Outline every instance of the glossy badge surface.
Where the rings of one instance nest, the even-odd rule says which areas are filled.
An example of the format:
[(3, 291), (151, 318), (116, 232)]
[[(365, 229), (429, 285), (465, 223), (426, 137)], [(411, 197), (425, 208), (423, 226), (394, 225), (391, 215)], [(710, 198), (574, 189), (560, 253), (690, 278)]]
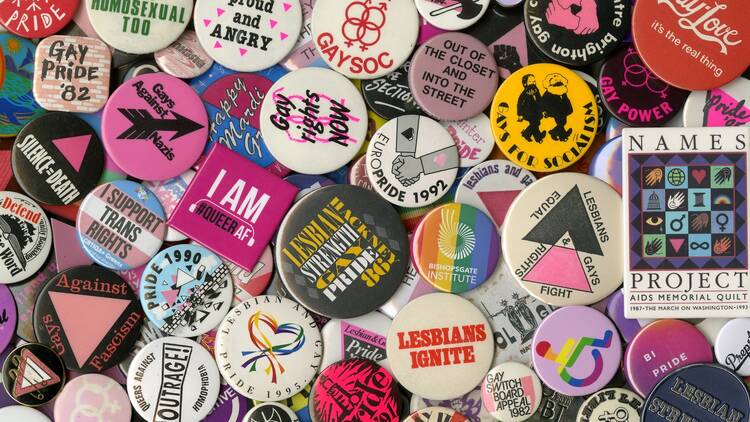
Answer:
[(0, 192), (0, 245), (0, 253), (4, 257), (0, 266), (0, 283), (15, 283), (26, 279), (34, 275), (45, 263), (52, 247), (52, 235), (48, 218), (42, 209), (32, 200), (24, 195), (13, 192)]

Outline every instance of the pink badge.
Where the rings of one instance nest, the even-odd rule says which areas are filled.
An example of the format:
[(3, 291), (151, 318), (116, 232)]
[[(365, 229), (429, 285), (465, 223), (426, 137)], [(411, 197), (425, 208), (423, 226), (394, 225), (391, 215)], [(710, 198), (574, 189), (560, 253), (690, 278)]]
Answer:
[(252, 270), (293, 201), (298, 189), (238, 154), (220, 145), (215, 145), (178, 204), (169, 221), (170, 226), (246, 270)]
[(142, 75), (127, 81), (114, 92), (105, 106), (102, 121), (102, 134), (105, 148), (115, 163), (131, 176), (144, 180), (162, 180), (177, 176), (193, 165), (201, 154), (208, 138), (208, 120), (206, 111), (200, 98), (192, 88), (179, 79), (164, 73), (152, 73)]
[(104, 375), (96, 374), (87, 374), (76, 377), (66, 384), (60, 395), (56, 399), (54, 407), (54, 420), (59, 421), (96, 422), (94, 421), (127, 422), (131, 420), (131, 406), (126, 392), (116, 381)]

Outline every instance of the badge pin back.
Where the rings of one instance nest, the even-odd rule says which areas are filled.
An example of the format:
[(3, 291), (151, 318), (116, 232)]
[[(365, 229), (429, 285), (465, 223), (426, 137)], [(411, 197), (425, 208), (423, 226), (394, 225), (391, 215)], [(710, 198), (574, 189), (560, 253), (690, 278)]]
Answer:
[[(283, 400), (296, 394), (312, 381), (320, 365), (322, 348), (321, 335), (316, 323), (305, 309), (295, 302), (278, 296), (259, 296), (235, 306), (220, 324), (216, 339), (216, 359), (222, 376), (237, 392), (248, 398), (258, 400)], [(280, 324), (284, 324), (288, 333), (284, 336), (266, 337), (260, 330), (274, 329)], [(265, 358), (272, 349), (276, 352), (276, 359), (270, 360)]]
[[(539, 379), (532, 369), (525, 365), (515, 362), (506, 362), (491, 369), (485, 377), (482, 383), (482, 400), (486, 409), (490, 410), (493, 417), (498, 420), (510, 422), (520, 422), (528, 419), (539, 407), (542, 397), (542, 387)], [(515, 400), (506, 400), (512, 396)]]
[(137, 413), (145, 420), (154, 420), (157, 414), (177, 420), (194, 421), (202, 420), (212, 409), (218, 398), (221, 379), (214, 358), (201, 345), (190, 339), (169, 336), (153, 341), (147, 345), (135, 356), (128, 372), (127, 389), (131, 404)]
[(393, 204), (411, 208), (429, 205), (437, 201), (446, 194), (455, 180), (459, 165), (458, 149), (450, 135), (438, 122), (426, 117), (414, 115), (404, 115), (386, 122), (374, 135), (367, 148), (366, 161), (368, 178), (378, 194)]
[(129, 8), (127, 3), (112, 5), (95, 0), (85, 0), (86, 12), (90, 18), (90, 22), (99, 37), (109, 45), (118, 50), (132, 54), (143, 54), (152, 53), (167, 47), (183, 33), (189, 22), (193, 9), (193, 2), (189, 0), (170, 0), (162, 5), (158, 14), (154, 13), (153, 16), (145, 17), (146, 13), (145, 8)]
[(111, 54), (108, 46), (100, 40), (93, 38), (74, 36), (59, 35), (45, 38), (37, 45), (33, 86), (34, 98), (44, 108), (51, 111), (92, 113), (102, 109), (109, 95), (109, 89), (111, 66)]
[[(297, 192), (295, 187), (232, 151), (220, 145), (215, 145), (188, 187), (169, 220), (169, 225), (224, 258), (247, 270), (252, 270), (274, 234)], [(236, 197), (243, 200), (223, 200)]]
[(43, 38), (53, 35), (61, 31), (73, 18), (79, 5), (79, 0), (49, 3), (45, 2), (39, 3), (32, 0), (21, 0), (0, 5), (0, 22), (9, 32), (28, 39)]
[[(419, 16), (414, 2), (407, 0), (389, 0), (376, 4), (364, 3), (358, 0), (317, 0), (312, 14), (311, 29), (316, 48), (327, 65), (336, 71), (351, 79), (373, 79), (384, 75), (401, 66), (411, 55), (417, 40), (419, 29)], [(371, 31), (357, 32), (358, 24), (365, 23)], [(355, 37), (351, 38), (350, 31), (354, 31)], [(349, 57), (341, 61), (340, 57)]]
[(116, 270), (132, 269), (146, 264), (150, 258), (158, 252), (166, 232), (166, 227), (164, 210), (155, 195), (142, 185), (131, 181), (122, 180), (100, 185), (88, 194), (81, 203), (76, 223), (79, 239), (85, 252), (99, 265)]
[(129, 422), (131, 418), (131, 408), (127, 393), (121, 385), (108, 376), (97, 374), (86, 374), (76, 377), (67, 383), (55, 401), (54, 408), (55, 421), (74, 420), (88, 413), (92, 413), (90, 409), (97, 409), (98, 416), (112, 422)]
[(601, 68), (598, 80), (599, 89), (603, 103), (613, 116), (629, 125), (640, 127), (663, 125), (679, 114), (690, 92), (685, 90), (673, 87), (653, 74), (643, 62), (633, 45), (627, 45), (606, 59)]
[(744, 126), (750, 125), (750, 109), (747, 105), (750, 101), (750, 79), (740, 77), (723, 86), (701, 91), (693, 91), (687, 98), (683, 111), (683, 124), (687, 127), (694, 127), (698, 126), (713, 127)]
[(44, 266), (52, 247), (52, 236), (50, 223), (45, 213), (39, 205), (31, 199), (21, 194), (8, 191), (0, 191), (0, 202), (2, 206), (0, 210), (0, 249), (4, 251), (4, 257), (0, 266), (0, 283), (7, 284), (20, 282), (31, 277)]
[[(659, 413), (667, 409), (672, 414), (682, 417), (689, 415), (698, 420), (708, 422), (717, 422), (733, 419), (739, 419), (750, 413), (750, 400), (747, 389), (741, 379), (731, 371), (721, 366), (713, 364), (694, 364), (682, 368), (672, 373), (657, 384), (648, 396), (643, 406), (642, 422), (654, 422), (664, 419)], [(702, 406), (698, 396), (702, 397), (706, 400), (711, 399), (715, 405), (707, 406)]]
[(39, 343), (26, 343), (13, 350), (6, 359), (2, 368), (3, 386), (10, 396), (17, 402), (25, 406), (40, 406), (53, 400), (62, 389), (66, 381), (66, 372), (64, 364), (58, 355), (47, 346)]
[[(619, 334), (610, 320), (598, 311), (584, 306), (566, 306), (555, 311), (541, 322), (533, 338), (532, 355), (533, 366), (540, 379), (553, 390), (571, 396), (584, 396), (604, 388), (618, 371), (622, 353)], [(579, 352), (565, 355), (571, 347)]]
[[(339, 74), (329, 69), (311, 67), (296, 70), (280, 78), (270, 89), (272, 95), (266, 96), (261, 107), (260, 128), (267, 146), (275, 158), (286, 167), (299, 173), (319, 175), (333, 171), (345, 165), (355, 157), (365, 139), (367, 128), (367, 110), (361, 94), (351, 82)], [(316, 112), (307, 112), (307, 104), (315, 104)]]
[[(0, 118), (4, 123), (0, 127), (0, 137), (13, 137), (30, 121), (44, 113), (44, 111), (33, 97), (33, 82), (36, 71), (33, 58), (37, 47), (32, 41), (9, 33), (0, 33), (0, 52), (3, 64), (0, 68), (0, 95)], [(10, 3), (5, 3), (5, 7), (12, 7)]]
[(496, 269), (500, 253), (498, 235), (493, 222), (487, 215), (473, 206), (455, 203), (451, 203), (435, 208), (422, 219), (413, 236), (410, 251), (414, 263), (423, 278), (442, 292), (461, 293), (477, 287), (486, 281)]
[(178, 176), (190, 168), (200, 156), (203, 151), (208, 134), (208, 120), (200, 98), (186, 83), (179, 79), (164, 73), (154, 73), (136, 77), (126, 82), (113, 92), (105, 106), (102, 121), (102, 133), (105, 147), (110, 157), (129, 175), (144, 180), (163, 180)]
[(386, 338), (392, 319), (379, 312), (375, 311), (355, 318), (347, 319), (332, 319), (324, 325), (321, 331), (324, 347), (321, 368), (326, 368), (334, 363), (344, 360), (353, 359), (367, 359), (375, 362), (387, 368), (386, 357)]
[[(701, 8), (697, 8), (693, 5), (671, 2), (635, 2), (632, 21), (633, 39), (640, 55), (648, 68), (667, 83), (686, 90), (704, 90), (719, 87), (728, 83), (741, 75), (747, 69), (750, 62), (750, 44), (739, 40), (746, 39), (750, 31), (750, 24), (744, 18), (747, 4), (740, 0), (731, 0), (716, 4), (706, 4)], [(710, 21), (708, 28), (701, 25)]]
[(257, 420), (266, 421), (264, 420), (284, 422), (300, 422), (299, 418), (295, 412), (287, 406), (283, 404), (274, 402), (266, 402), (255, 406), (246, 414), (242, 420), (242, 422), (252, 422)]
[(152, 258), (142, 275), (140, 286), (140, 302), (148, 318), (158, 326), (160, 330), (169, 335), (184, 337), (193, 337), (207, 332), (218, 325), (232, 306), (234, 289), (229, 269), (218, 255), (199, 245), (185, 244), (172, 246), (161, 251)]
[[(400, 400), (398, 392), (398, 384), (389, 371), (371, 360), (365, 359), (349, 359), (337, 362), (322, 370), (313, 386), (311, 401), (313, 403), (312, 412), (313, 418), (319, 422), (335, 422), (343, 420), (349, 411), (345, 406), (331, 406), (330, 403), (337, 400), (336, 396), (342, 391), (346, 391), (350, 385), (361, 386), (351, 391), (351, 403), (366, 403), (371, 408), (377, 410), (377, 419), (381, 421), (398, 422), (400, 413)], [(372, 395), (371, 391), (378, 391)]]
[(510, 75), (500, 86), (495, 95), (491, 109), (492, 130), (499, 149), (508, 159), (529, 170), (540, 172), (558, 171), (570, 166), (583, 156), (595, 140), (598, 128), (598, 112), (595, 98), (587, 83), (571, 70), (557, 64), (541, 63), (524, 67)]
[(632, 391), (624, 388), (610, 388), (599, 391), (592, 395), (581, 405), (577, 418), (578, 422), (591, 422), (603, 420), (614, 417), (619, 422), (640, 422), (643, 409), (643, 399)]
[(45, 114), (29, 122), (20, 132), (13, 145), (12, 154), (13, 173), (21, 188), (39, 202), (51, 205), (68, 205), (80, 200), (95, 187), (102, 174), (103, 169), (104, 153), (100, 139), (95, 130), (85, 122), (71, 113), (54, 112)]
[[(412, 58), (408, 75), (410, 88), (415, 100), (422, 110), (434, 118), (440, 120), (464, 120), (480, 114), (491, 102), (498, 85), (498, 70), (492, 55), (482, 42), (468, 34), (451, 32), (435, 36), (417, 48)], [(435, 4), (430, 0), (418, 0), (417, 5), (421, 2)]]
[(542, 178), (525, 189), (516, 197), (507, 214), (501, 239), (504, 257), (518, 282), (531, 294), (544, 302), (554, 306), (589, 305), (604, 299), (621, 285), (624, 256), (623, 250), (620, 196), (607, 184), (591, 176), (575, 173), (559, 173)]
[[(470, 391), (478, 385), (491, 367), (494, 353), (494, 343), (490, 327), (484, 315), (469, 301), (459, 296), (446, 293), (434, 293), (419, 297), (406, 305), (396, 316), (393, 321), (387, 337), (387, 357), (393, 374), (404, 388), (424, 398), (435, 400), (443, 400), (457, 397)], [(447, 352), (452, 346), (444, 344), (442, 338), (449, 337), (455, 340), (460, 337), (461, 348), (451, 353)], [(416, 336), (421, 330), (434, 330), (443, 336), (431, 335), (427, 338)], [(450, 309), (450, 312), (436, 313), (434, 309)]]
[(228, 68), (242, 72), (253, 72), (268, 68), (278, 63), (287, 56), (294, 47), (302, 28), (302, 12), (299, 0), (272, 1), (238, 4), (229, 0), (198, 0), (195, 5), (194, 24), (198, 39), (205, 50), (215, 61)]
[(210, 69), (214, 62), (208, 55), (199, 42), (197, 35), (194, 31), (186, 30), (182, 35), (169, 46), (154, 53), (154, 59), (161, 70), (173, 76), (186, 79), (198, 77)]
[(637, 393), (645, 397), (659, 381), (678, 368), (694, 363), (709, 363), (713, 361), (713, 354), (711, 346), (702, 333), (690, 323), (679, 320), (664, 319), (652, 322), (638, 332), (628, 345), (623, 358), (623, 368), (629, 383)]
[[(293, 206), (280, 226), (275, 246), (276, 261), (280, 276), (286, 288), (296, 300), (312, 311), (331, 318), (350, 318), (362, 315), (377, 309), (389, 300), (399, 286), (407, 270), (407, 236), (400, 218), (393, 208), (373, 192), (351, 185), (331, 185), (317, 190), (307, 195)], [(315, 230), (322, 224), (327, 228), (320, 235), (330, 240), (332, 245), (339, 245), (339, 252), (319, 250), (319, 254), (307, 252), (296, 247), (310, 230)], [(327, 284), (316, 283), (317, 278), (328, 271), (339, 274)], [(355, 244), (372, 244), (372, 248), (349, 248)], [(349, 222), (358, 219), (359, 229), (355, 230)], [(314, 268), (308, 264), (319, 259), (324, 259)], [(370, 274), (378, 274), (377, 283)]]

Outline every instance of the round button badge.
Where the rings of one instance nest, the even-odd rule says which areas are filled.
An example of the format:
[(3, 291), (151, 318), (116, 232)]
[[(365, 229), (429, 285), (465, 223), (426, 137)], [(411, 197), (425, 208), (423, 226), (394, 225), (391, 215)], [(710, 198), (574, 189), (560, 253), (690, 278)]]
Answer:
[(602, 389), (615, 375), (618, 370), (622, 353), (620, 339), (615, 327), (607, 317), (592, 308), (581, 306), (566, 306), (555, 311), (542, 321), (533, 338), (532, 355), (533, 366), (541, 381), (555, 391), (572, 396), (584, 396)]
[(53, 422), (45, 414), (38, 410), (24, 406), (16, 405), (0, 408), (0, 417), (2, 420), (31, 422)]
[(112, 93), (104, 109), (102, 120), (102, 131), (104, 146), (112, 160), (129, 175), (144, 180), (162, 180), (178, 176), (192, 166), (202, 153), (208, 137), (208, 119), (200, 98), (191, 87), (178, 78), (162, 73), (153, 73), (139, 76), (129, 80)]
[(635, 2), (632, 20), (633, 39), (640, 55), (648, 68), (669, 84), (687, 90), (704, 90), (718, 87), (727, 84), (742, 74), (750, 64), (750, 42), (741, 42), (750, 36), (750, 22), (746, 18), (747, 4), (742, 0), (725, 0), (720, 3), (673, 1), (657, 1)]
[(53, 112), (45, 114), (28, 123), (20, 132), (13, 144), (12, 155), (13, 174), (24, 191), (39, 202), (52, 205), (68, 205), (81, 199), (95, 187), (102, 174), (104, 162), (104, 151), (96, 131), (81, 119), (70, 113)]
[(494, 351), (492, 332), (485, 316), (469, 301), (456, 295), (445, 293), (435, 293), (422, 296), (408, 303), (394, 318), (387, 339), (387, 358), (393, 374), (403, 387), (411, 392), (427, 399), (444, 400), (460, 396), (472, 390), (480, 383), (491, 367)]
[(307, 195), (292, 207), (281, 224), (275, 246), (275, 253), (279, 274), (286, 288), (295, 299), (312, 311), (331, 318), (350, 318), (362, 315), (377, 309), (390, 299), (402, 281), (408, 266), (408, 241), (406, 232), (396, 210), (372, 192), (352, 185), (334, 185), (321, 188)]
[(287, 406), (283, 404), (274, 402), (265, 402), (254, 407), (246, 414), (242, 420), (242, 422), (262, 422), (266, 421), (281, 422), (300, 422), (299, 418), (295, 412)]
[[(222, 379), (217, 401), (210, 413), (202, 420), (205, 422), (241, 422), (253, 406), (252, 401), (239, 394)], [(289, 422), (298, 422), (291, 419)], [(263, 418), (259, 421), (263, 422)], [(252, 420), (248, 422), (256, 422)]]
[(193, 0), (163, 0), (157, 4), (143, 3), (139, 5), (128, 2), (115, 2), (96, 0), (85, 0), (86, 10), (93, 28), (98, 36), (109, 45), (116, 49), (129, 54), (143, 54), (152, 53), (168, 46), (173, 42), (183, 33), (189, 22), (193, 9)]
[(96, 417), (109, 422), (130, 422), (132, 410), (128, 396), (123, 387), (110, 377), (98, 374), (87, 374), (77, 377), (68, 382), (65, 387), (55, 401), (54, 410), (55, 421), (76, 421)]
[(52, 247), (52, 235), (49, 221), (45, 213), (39, 205), (29, 198), (21, 194), (7, 191), (0, 191), (0, 251), (3, 251), (3, 258), (0, 264), (0, 283), (6, 284), (15, 283), (28, 279), (38, 272), (45, 263)]
[(455, 180), (459, 165), (458, 150), (449, 133), (437, 122), (429, 118), (415, 115), (405, 115), (388, 121), (377, 131), (368, 145), (366, 155), (367, 175), (375, 191), (389, 202), (404, 207), (417, 207), (430, 205), (444, 196), (448, 191)]
[(5, 350), (14, 339), (18, 320), (18, 313), (15, 300), (11, 290), (5, 284), (0, 284), (0, 321), (2, 322), (0, 325), (0, 351)]
[(468, 418), (453, 409), (439, 406), (435, 406), (422, 409), (412, 413), (401, 422), (442, 422), (446, 421), (451, 422), (469, 422)]
[(203, 74), (212, 66), (214, 62), (199, 43), (197, 35), (194, 31), (186, 30), (179, 38), (166, 48), (155, 52), (154, 59), (161, 70), (173, 76), (180, 78), (194, 78)]
[(326, 323), (321, 330), (324, 346), (321, 367), (325, 368), (339, 361), (351, 359), (367, 359), (385, 366), (384, 362), (386, 358), (386, 338), (392, 319), (379, 312), (375, 311), (355, 318), (347, 319), (333, 319)]
[(53, 400), (62, 389), (66, 381), (66, 369), (60, 357), (51, 349), (47, 346), (39, 343), (26, 343), (13, 350), (5, 359), (2, 369), (2, 383), (9, 396), (18, 403), (27, 406), (40, 406)]
[(358, 152), (367, 132), (367, 109), (361, 95), (355, 86), (344, 77), (329, 69), (311, 67), (295, 70), (280, 78), (270, 89), (261, 106), (260, 128), (267, 146), (272, 154), (281, 164), (298, 173), (321, 174), (333, 171), (347, 164)]
[(233, 308), (219, 326), (215, 344), (216, 352), (216, 361), (222, 376), (237, 392), (250, 399), (266, 401), (281, 400), (294, 396), (313, 380), (320, 366), (322, 349), (321, 335), (316, 323), (306, 309), (293, 301), (279, 296), (258, 296)]
[[(461, 120), (470, 118), (479, 114), (490, 104), (497, 87), (499, 77), (496, 64), (491, 53), (483, 43), (470, 35), (459, 33), (443, 33), (432, 38), (418, 48), (414, 54), (409, 71), (409, 85), (417, 103), (428, 114), (439, 120)], [(417, 4), (422, 3), (438, 4), (432, 0), (417, 0)], [(464, 1), (464, 5), (476, 3)]]
[(282, 67), (290, 71), (305, 67), (327, 67), (325, 63), (315, 48), (310, 27), (311, 28), (312, 13), (316, 3), (315, 0), (300, 1), (302, 16), (302, 29), (292, 51), (278, 64)]
[(298, 0), (237, 2), (233, 0), (197, 0), (195, 5), (194, 26), (201, 45), (214, 60), (224, 66), (240, 72), (252, 72), (268, 68), (280, 62), (294, 47), (302, 27), (302, 11)]
[(742, 377), (750, 376), (750, 362), (747, 361), (750, 354), (750, 319), (746, 318), (737, 318), (729, 321), (722, 327), (718, 334), (714, 347), (717, 362), (722, 365), (730, 369)]
[[(13, 89), (0, 89), (0, 103), (4, 104), (0, 109), (0, 119), (3, 123), (0, 127), (0, 137), (16, 136), (25, 124), (44, 113), (44, 111), (34, 98), (33, 89), (33, 80), (36, 73), (35, 64), (30, 58), (35, 56), (36, 45), (30, 40), (6, 33), (0, 33), (0, 62), (4, 64), (0, 65), (0, 82), (3, 87), (13, 86)], [(10, 1), (3, 4), (10, 6)], [(11, 106), (7, 106), (8, 102)]]
[(140, 184), (125, 180), (119, 180), (98, 186), (82, 201), (76, 221), (79, 239), (84, 252), (97, 263), (105, 267), (117, 270), (125, 270), (139, 267), (147, 263), (151, 257), (159, 251), (166, 231), (165, 214), (163, 208), (154, 194)]
[(84, 373), (97, 373), (114, 366), (126, 359), (130, 350), (139, 338), (141, 326), (144, 316), (133, 290), (121, 277), (109, 270), (95, 266), (77, 266), (63, 271), (50, 279), (38, 294), (34, 310), (34, 333), (39, 341), (50, 346), (62, 359), (68, 369)]
[(725, 127), (746, 126), (750, 125), (750, 79), (740, 77), (725, 85), (705, 91), (693, 91), (687, 98), (683, 111), (683, 124), (687, 127)]
[(713, 354), (711, 346), (702, 333), (690, 323), (680, 320), (664, 319), (655, 321), (640, 330), (630, 342), (626, 348), (623, 360), (623, 369), (630, 384), (637, 393), (645, 397), (661, 379), (680, 367), (695, 363), (709, 363), (713, 361)]
[(480, 113), (475, 116), (468, 119), (453, 121), (442, 121), (441, 123), (449, 133), (458, 147), (460, 162), (460, 167), (472, 167), (480, 164), (485, 161), (492, 151), (495, 144), (491, 131), (489, 118), (483, 113)]
[(700, 364), (693, 364), (675, 371), (660, 382), (649, 394), (643, 406), (642, 422), (660, 422), (666, 420), (664, 415), (668, 414), (676, 420), (687, 420), (687, 418), (704, 422), (723, 422), (733, 420), (741, 420), (750, 414), (750, 399), (747, 388), (740, 378), (729, 370), (718, 365)]
[(479, 20), (487, 10), (491, 0), (461, 1), (415, 0), (415, 3), (420, 14), (428, 23), (440, 29), (452, 31), (460, 30), (469, 27)]
[(574, 66), (581, 66), (594, 63), (609, 55), (628, 35), (630, 27), (630, 0), (585, 0), (581, 1), (557, 0), (543, 1), (533, 0), (525, 2), (525, 21), (528, 33), (531, 39), (542, 52), (555, 61)]
[[(350, 359), (335, 363), (323, 370), (314, 383), (311, 398), (313, 405), (311, 414), (316, 422), (336, 422), (354, 419), (352, 415), (361, 415), (362, 420), (368, 420), (386, 422), (398, 422), (400, 413), (400, 401), (398, 391), (398, 384), (388, 370), (367, 359)], [(342, 402), (340, 395), (345, 392), (348, 398), (348, 402)]]
[(527, 66), (511, 74), (500, 86), (495, 95), (491, 109), (492, 130), (498, 147), (508, 159), (529, 170), (541, 172), (559, 171), (572, 165), (584, 155), (594, 141), (597, 132), (598, 112), (595, 98), (587, 83), (571, 70), (555, 64), (541, 63)]
[(468, 421), (475, 422), (491, 421), (492, 417), (482, 404), (482, 391), (481, 384), (471, 391), (459, 397), (447, 400), (433, 400), (425, 399), (414, 394), (412, 394), (409, 404), (409, 408), (410, 412), (415, 412), (419, 410), (434, 406), (450, 408), (464, 416)]
[(406, 61), (402, 66), (383, 76), (373, 79), (361, 81), (361, 89), (363, 97), (367, 105), (368, 109), (384, 119), (389, 120), (403, 115), (412, 114), (420, 114), (420, 109), (409, 86), (408, 77), (409, 70), (411, 66), (411, 61)]
[(553, 306), (586, 305), (595, 303), (607, 297), (622, 284), (624, 257), (622, 236), (622, 199), (611, 187), (604, 182), (591, 176), (575, 173), (559, 173), (545, 177), (530, 185), (517, 196), (507, 213), (501, 239), (504, 257), (518, 282), (532, 295)]
[(418, 13), (413, 0), (385, 0), (375, 3), (358, 0), (317, 0), (312, 14), (311, 27), (312, 37), (319, 53), (328, 66), (350, 79), (371, 79), (383, 76), (402, 65), (411, 55), (417, 40), (419, 25)]
[(495, 419), (505, 422), (518, 422), (528, 420), (538, 408), (542, 398), (542, 386), (537, 376), (532, 369), (525, 365), (515, 362), (506, 362), (491, 369), (482, 382), (482, 400), (484, 405), (491, 413)]
[(145, 420), (201, 421), (210, 412), (217, 400), (221, 381), (213, 356), (194, 340), (178, 337), (164, 337), (148, 344), (136, 355), (130, 366), (127, 377), (127, 389), (131, 404), (138, 414)]
[(166, 334), (183, 337), (193, 337), (207, 332), (218, 325), (232, 306), (233, 294), (233, 287), (229, 269), (223, 262), (220, 257), (202, 246), (187, 244), (173, 246), (163, 250), (153, 257), (142, 274), (140, 285), (140, 302), (148, 318)]
[(500, 256), (498, 234), (492, 221), (488, 216), (478, 209), (469, 205), (454, 203), (450, 203), (436, 208), (427, 214), (421, 221), (414, 234), (411, 245), (411, 254), (416, 267), (423, 279), (442, 291), (454, 293), (460, 293), (473, 289), (485, 282), (495, 270)]
[(654, 75), (643, 63), (635, 48), (631, 45), (623, 48), (618, 52), (610, 56), (603, 64), (601, 68), (598, 81), (600, 93), (605, 106), (613, 116), (629, 125), (639, 127), (663, 125), (677, 115), (683, 107), (690, 92), (669, 85)]
[(33, 0), (14, 0), (14, 1), (0, 3), (0, 23), (10, 32), (28, 39), (43, 38), (59, 33), (73, 18), (79, 5), (79, 0), (72, 0), (57, 2), (40, 2)]
[(578, 412), (577, 421), (582, 422), (616, 421), (619, 422), (640, 422), (643, 405), (643, 399), (631, 391), (623, 388), (609, 388), (600, 391), (590, 396), (581, 406)]

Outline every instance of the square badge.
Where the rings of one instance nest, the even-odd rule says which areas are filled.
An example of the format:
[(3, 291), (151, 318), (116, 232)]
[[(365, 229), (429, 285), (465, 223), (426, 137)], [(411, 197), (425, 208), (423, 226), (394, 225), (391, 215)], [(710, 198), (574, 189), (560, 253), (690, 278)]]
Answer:
[(297, 188), (229, 149), (217, 144), (209, 153), (206, 159), (180, 200), (169, 221), (170, 226), (244, 269), (251, 271), (276, 231), (298, 192)]

